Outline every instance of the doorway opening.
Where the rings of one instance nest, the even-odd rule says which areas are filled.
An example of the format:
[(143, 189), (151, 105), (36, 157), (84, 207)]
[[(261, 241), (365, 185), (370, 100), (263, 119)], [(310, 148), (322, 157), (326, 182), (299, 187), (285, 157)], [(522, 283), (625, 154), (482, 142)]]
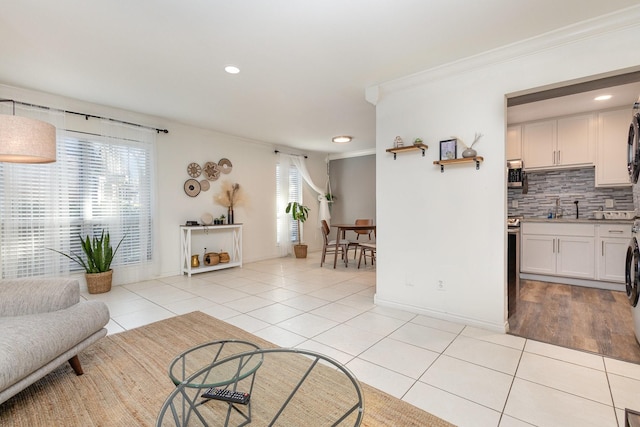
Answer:
[[(616, 210), (634, 210), (633, 189), (626, 180), (626, 136), (615, 149), (621, 151), (623, 158), (617, 167), (623, 179), (613, 185), (596, 185), (597, 154), (595, 137), (590, 160), (567, 165), (557, 161), (559, 155), (554, 152), (554, 160), (548, 164), (537, 164), (527, 160), (528, 154), (532, 160), (531, 139), (524, 141), (533, 133), (527, 133), (535, 124), (591, 116), (586, 122), (597, 128), (601, 113), (626, 109), (630, 122), (633, 103), (640, 97), (640, 67), (507, 95), (506, 105), (507, 141), (507, 160), (522, 160), (525, 179), (521, 188), (507, 188), (507, 216), (522, 218), (520, 225), (528, 222), (555, 222), (590, 221), (601, 205), (603, 209), (612, 201)], [(589, 279), (594, 288), (554, 282), (554, 275), (563, 276), (556, 272), (532, 274), (527, 270), (531, 253), (526, 247), (527, 239), (520, 235), (520, 282), (517, 293), (511, 291), (507, 282), (508, 323), (511, 334), (579, 350), (592, 352), (640, 364), (640, 346), (635, 338), (631, 309), (624, 290), (624, 280), (606, 278), (606, 283), (602, 283), (595, 255), (592, 266), (593, 276)], [(613, 96), (607, 101), (595, 101), (596, 96), (607, 93)], [(624, 274), (624, 254), (621, 261), (613, 264)], [(558, 282), (573, 283), (559, 278)], [(625, 136), (629, 125), (628, 121), (624, 130)], [(548, 220), (549, 212), (553, 218)]]

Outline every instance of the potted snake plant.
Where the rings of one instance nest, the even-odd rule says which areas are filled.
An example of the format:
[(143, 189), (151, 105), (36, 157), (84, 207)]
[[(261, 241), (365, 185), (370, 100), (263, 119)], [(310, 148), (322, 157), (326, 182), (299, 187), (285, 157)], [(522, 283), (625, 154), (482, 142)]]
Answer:
[(291, 214), (293, 219), (297, 221), (298, 229), (298, 234), (297, 232), (298, 239), (297, 244), (294, 245), (294, 251), (296, 258), (307, 258), (307, 245), (301, 243), (301, 230), (300, 223), (304, 223), (308, 216), (309, 208), (297, 202), (289, 202), (286, 208), (286, 213)]
[(101, 233), (100, 237), (90, 237), (88, 234), (85, 239), (78, 233), (84, 255), (83, 257), (72, 251), (70, 255), (54, 249), (52, 250), (70, 259), (85, 269), (85, 277), (87, 284), (88, 292), (91, 294), (104, 293), (110, 291), (112, 283), (112, 273), (111, 264), (122, 242), (126, 236), (121, 239), (114, 250), (110, 242), (110, 234), (103, 229)]

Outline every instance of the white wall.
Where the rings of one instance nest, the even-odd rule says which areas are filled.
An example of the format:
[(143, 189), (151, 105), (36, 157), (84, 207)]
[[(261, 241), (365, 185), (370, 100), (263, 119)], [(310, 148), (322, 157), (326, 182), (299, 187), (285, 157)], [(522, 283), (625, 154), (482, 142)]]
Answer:
[[(506, 326), (506, 255), (505, 94), (640, 65), (640, 24), (640, 7), (631, 12), (586, 26), (573, 28), (403, 79), (383, 84), (367, 91), (367, 98), (377, 103), (377, 173), (378, 267), (376, 302), (442, 318), (504, 331)], [(448, 166), (443, 174), (432, 162), (439, 158), (439, 141), (455, 135), (470, 143), (477, 131), (485, 135), (475, 147), (485, 160), (477, 171), (473, 165)], [(430, 146), (424, 159), (419, 152), (399, 154), (396, 160), (384, 150), (391, 147), (396, 134), (408, 142), (419, 136)], [(437, 290), (440, 280), (445, 290)]]
[[(277, 160), (272, 144), (239, 138), (182, 124), (158, 117), (154, 117), (45, 93), (0, 84), (0, 97), (62, 109), (107, 117), (169, 130), (169, 134), (158, 134), (157, 139), (157, 199), (155, 217), (157, 233), (154, 240), (154, 254), (160, 266), (159, 277), (180, 274), (180, 241), (179, 226), (191, 219), (198, 220), (205, 211), (219, 217), (227, 209), (214, 203), (213, 197), (218, 191), (223, 179), (239, 183), (246, 195), (247, 203), (235, 209), (235, 223), (244, 223), (243, 234), (244, 262), (248, 262), (277, 257), (276, 232), (275, 167)], [(217, 161), (222, 158), (227, 158), (234, 164), (230, 174), (222, 174), (219, 180), (211, 182), (211, 188), (194, 198), (187, 196), (183, 189), (184, 182), (189, 178), (186, 167), (190, 162), (198, 162), (201, 166), (207, 161)], [(310, 251), (322, 249), (322, 236), (317, 225), (318, 204), (316, 195), (305, 185), (303, 200), (311, 209), (310, 216), (304, 227), (304, 239)], [(325, 154), (306, 153), (308, 169), (316, 182), (323, 186), (326, 181)], [(77, 121), (77, 116), (70, 116), (68, 123)], [(122, 284), (115, 273), (114, 284)], [(214, 246), (211, 250), (220, 250)]]

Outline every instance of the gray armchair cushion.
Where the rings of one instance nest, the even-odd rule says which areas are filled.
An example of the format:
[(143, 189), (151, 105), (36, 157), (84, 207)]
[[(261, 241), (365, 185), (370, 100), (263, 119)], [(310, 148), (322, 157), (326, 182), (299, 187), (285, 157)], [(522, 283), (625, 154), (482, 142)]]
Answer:
[(0, 385), (0, 390), (4, 389), (25, 377), (58, 356), (64, 353), (95, 333), (109, 322), (109, 313), (105, 304), (97, 301), (87, 301), (69, 308), (39, 315), (33, 315), (5, 317), (0, 317)]
[(0, 281), (0, 317), (7, 316), (16, 316), (49, 312), (67, 308), (80, 301), (79, 281), (72, 279), (51, 278), (53, 279), (13, 279)]
[(107, 333), (104, 327), (109, 322), (109, 312), (105, 303), (98, 301), (80, 301), (79, 284), (77, 280), (69, 279), (19, 279), (0, 281), (0, 404), (70, 359)]

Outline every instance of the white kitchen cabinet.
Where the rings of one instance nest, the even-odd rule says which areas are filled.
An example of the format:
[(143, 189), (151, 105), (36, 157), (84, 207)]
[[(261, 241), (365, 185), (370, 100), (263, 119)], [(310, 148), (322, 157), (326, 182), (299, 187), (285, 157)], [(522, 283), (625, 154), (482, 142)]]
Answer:
[(549, 121), (529, 123), (523, 125), (523, 151), (524, 167), (527, 169), (540, 168), (547, 168), (555, 166), (557, 128), (555, 120)]
[(556, 255), (555, 250), (556, 242), (556, 238), (552, 236), (538, 235), (531, 235), (523, 234), (521, 237), (521, 272), (525, 272), (534, 274), (551, 275), (556, 275)]
[(521, 272), (534, 274), (570, 277), (584, 279), (595, 279), (594, 253), (595, 249), (595, 229), (593, 224), (540, 223), (523, 223), (521, 229), (522, 233), (521, 244)]
[(631, 237), (631, 224), (616, 224), (610, 225), (602, 224), (597, 226), (598, 232), (598, 238), (596, 243), (597, 255), (597, 279), (600, 280), (621, 283), (625, 283), (625, 271), (626, 253)]
[(602, 112), (598, 114), (598, 135), (596, 149), (595, 183), (596, 187), (610, 187), (631, 186), (627, 168), (627, 159), (628, 131), (631, 120), (631, 116), (628, 109)]
[(595, 137), (595, 119), (593, 114), (572, 116), (549, 120), (527, 123), (523, 125), (523, 156), (525, 169), (544, 169), (593, 165), (594, 161)]
[(510, 126), (507, 128), (506, 143), (506, 150), (507, 160), (518, 160), (522, 159), (522, 125), (516, 125), (514, 126)]
[(595, 130), (595, 116), (591, 114), (560, 118), (557, 122), (557, 165), (561, 166), (582, 165), (593, 165), (595, 156), (594, 154), (596, 133)]
[(557, 257), (556, 274), (561, 276), (591, 279), (595, 278), (595, 266), (594, 259), (595, 237), (567, 236), (557, 236)]

